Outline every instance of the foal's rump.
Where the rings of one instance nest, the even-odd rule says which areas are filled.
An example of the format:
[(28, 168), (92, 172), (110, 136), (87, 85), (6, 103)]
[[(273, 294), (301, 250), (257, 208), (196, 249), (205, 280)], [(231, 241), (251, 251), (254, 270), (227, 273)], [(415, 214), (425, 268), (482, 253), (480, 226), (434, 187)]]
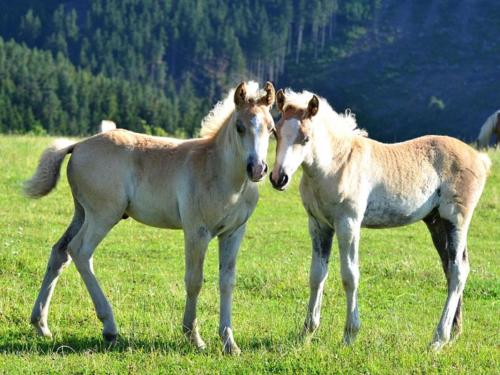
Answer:
[(369, 227), (383, 227), (405, 225), (422, 219), (433, 209), (438, 207), (443, 215), (456, 215), (468, 216), (473, 210), (482, 191), (491, 162), (487, 155), (479, 153), (471, 147), (454, 138), (442, 136), (425, 136), (410, 141), (388, 145), (369, 140), (371, 153), (371, 165), (368, 170), (372, 178), (363, 225)]
[[(57, 184), (62, 163), (67, 154), (72, 154), (68, 164), (68, 180), (75, 198), (87, 211), (105, 212), (111, 221), (121, 218), (125, 213), (147, 224), (162, 227), (180, 227), (176, 204), (177, 176), (187, 153), (178, 150), (179, 145), (187, 142), (175, 139), (143, 135), (120, 129), (116, 129), (101, 133), (78, 142), (74, 141), (58, 140), (45, 150), (41, 157), (36, 171), (32, 178), (25, 183), (24, 188), (26, 195), (37, 198), (48, 194)], [(162, 202), (161, 209), (157, 203)]]

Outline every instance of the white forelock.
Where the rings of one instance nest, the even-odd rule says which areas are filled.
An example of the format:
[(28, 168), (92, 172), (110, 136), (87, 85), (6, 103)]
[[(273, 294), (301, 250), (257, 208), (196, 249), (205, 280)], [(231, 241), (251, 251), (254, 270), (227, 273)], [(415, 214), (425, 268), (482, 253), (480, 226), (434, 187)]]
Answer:
[[(314, 121), (320, 121), (329, 125), (332, 126), (335, 132), (348, 132), (352, 134), (363, 136), (367, 136), (368, 134), (365, 130), (357, 127), (357, 123), (354, 114), (348, 109), (343, 113), (340, 114), (334, 111), (325, 98), (317, 96), (319, 100), (319, 105), (318, 112), (314, 117)], [(310, 100), (314, 94), (308, 91), (303, 91), (299, 93), (287, 88), (285, 91), (285, 102), (284, 109), (289, 106), (292, 106), (297, 108), (306, 109)]]

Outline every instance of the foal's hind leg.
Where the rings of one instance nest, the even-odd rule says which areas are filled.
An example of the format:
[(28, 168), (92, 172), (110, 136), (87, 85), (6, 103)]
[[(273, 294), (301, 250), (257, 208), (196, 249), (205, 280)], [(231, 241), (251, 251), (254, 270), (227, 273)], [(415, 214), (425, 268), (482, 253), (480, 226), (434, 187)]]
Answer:
[(303, 334), (304, 338), (313, 333), (318, 328), (320, 321), (320, 316), (322, 299), (324, 286), (328, 273), (328, 266), (332, 245), (332, 241), (334, 232), (332, 228), (321, 224), (314, 218), (309, 216), (309, 230), (312, 242), (312, 257), (310, 269), (310, 277), (309, 281), (310, 287), (310, 296), (307, 314), (304, 324), (304, 329)]
[[(103, 324), (103, 335), (105, 340), (109, 342), (114, 342), (117, 336), (117, 330), (116, 325), (111, 307), (102, 290), (94, 274), (93, 263), (93, 253), (96, 247), (116, 223), (120, 220), (121, 214), (110, 216), (106, 218), (102, 218), (85, 210), (86, 215), (84, 224), (78, 233), (68, 245), (68, 250), (81, 276), (92, 299), (96, 312), (97, 316)], [(103, 211), (108, 214), (110, 211)]]
[(46, 272), (37, 298), (32, 311), (31, 318), (31, 322), (36, 329), (39, 335), (50, 337), (52, 336), (48, 326), (47, 320), (50, 302), (59, 276), (62, 270), (72, 261), (67, 251), (67, 246), (82, 226), (84, 218), (84, 212), (82, 207), (75, 200), (75, 212), (72, 221), (61, 238), (53, 247), (48, 263)]
[(443, 219), (443, 225), (446, 231), (448, 262), (447, 260), (446, 271), (448, 279), (448, 297), (439, 323), (436, 330), (431, 347), (436, 350), (439, 349), (450, 340), (453, 323), (455, 320), (459, 325), (461, 322), (461, 299), (469, 271), (469, 265), (466, 247), (467, 225), (463, 224), (459, 226), (449, 221)]
[[(442, 266), (447, 282), (449, 288), (450, 282), (448, 271), (449, 256), (448, 255), (448, 246), (447, 231), (444, 220), (440, 218), (437, 209), (424, 219), (424, 221), (430, 232), (435, 247), (440, 257)], [(461, 333), (462, 327), (462, 304), (463, 296), (461, 296), (458, 303), (452, 325), (452, 335), (457, 336)]]

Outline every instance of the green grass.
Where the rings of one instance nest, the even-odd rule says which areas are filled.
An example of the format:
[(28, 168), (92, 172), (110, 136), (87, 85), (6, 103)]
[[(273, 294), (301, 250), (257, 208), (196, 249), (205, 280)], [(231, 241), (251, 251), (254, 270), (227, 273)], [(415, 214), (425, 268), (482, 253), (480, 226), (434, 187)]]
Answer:
[(303, 345), (296, 340), (306, 312), (310, 247), (305, 215), (297, 190), (299, 176), (295, 176), (292, 188), (283, 193), (273, 191), (268, 182), (261, 185), (261, 198), (255, 213), (250, 219), (247, 233), (239, 255), (237, 284), (234, 296), (234, 323), (235, 337), (243, 352), (239, 358), (223, 357), (217, 332), (218, 316), (218, 272), (216, 242), (211, 244), (205, 267), (205, 280), (200, 299), (198, 314), (202, 334), (208, 345), (207, 353), (198, 354), (188, 346), (180, 330), (184, 303), (183, 275), (184, 269), (182, 232), (150, 228), (129, 220), (121, 222), (105, 239), (95, 253), (95, 269), (102, 286), (112, 304), (121, 335), (116, 347), (108, 349), (101, 340), (101, 325), (95, 315), (90, 298), (74, 266), (69, 267), (60, 278), (51, 306), (49, 322), (54, 340), (37, 338), (29, 323), (31, 309), (43, 276), (51, 246), (63, 232), (72, 215), (72, 202), (64, 171), (56, 191), (41, 200), (29, 200), (20, 194), (22, 181), (31, 175), (42, 150), (51, 142), (50, 138), (1, 136), (0, 142), (0, 373), (126, 373), (256, 373), (263, 372), (282, 373), (499, 373), (500, 291), (500, 262), (498, 242), (500, 238), (500, 152), (491, 152), (493, 170), (473, 220), (469, 236), (471, 271), (465, 293), (464, 332), (457, 342), (437, 354), (427, 350), (446, 297), (446, 287), (438, 256), (423, 224), (388, 230), (363, 230), (361, 242), (361, 277), (359, 298), (362, 327), (354, 347), (344, 347), (341, 343), (345, 314), (345, 297), (340, 283), (337, 244), (333, 253), (325, 294), (321, 326), (311, 344)]

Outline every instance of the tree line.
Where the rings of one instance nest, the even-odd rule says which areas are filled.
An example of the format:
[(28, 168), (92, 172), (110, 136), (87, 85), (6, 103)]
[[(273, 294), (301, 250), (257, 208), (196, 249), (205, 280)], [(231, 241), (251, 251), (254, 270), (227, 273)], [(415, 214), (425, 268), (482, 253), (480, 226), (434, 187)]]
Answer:
[[(301, 75), (311, 74), (307, 68), (311, 60), (327, 62), (339, 54), (339, 49), (349, 50), (351, 41), (359, 37), (380, 6), (380, 0), (277, 0), (273, 1), (167, 0), (111, 0), (49, 1), (44, 3), (28, 0), (20, 3), (0, 4), (4, 24), (0, 29), (4, 36), (16, 40), (1, 43), (1, 53), (5, 60), (1, 67), (0, 103), (5, 105), (0, 122), (0, 131), (25, 132), (35, 127), (50, 133), (87, 134), (103, 118), (110, 118), (123, 127), (135, 130), (149, 129), (153, 131), (194, 135), (202, 117), (229, 86), (242, 79), (272, 80), (278, 82), (284, 76), (287, 65)], [(18, 20), (13, 22), (6, 15)]]

